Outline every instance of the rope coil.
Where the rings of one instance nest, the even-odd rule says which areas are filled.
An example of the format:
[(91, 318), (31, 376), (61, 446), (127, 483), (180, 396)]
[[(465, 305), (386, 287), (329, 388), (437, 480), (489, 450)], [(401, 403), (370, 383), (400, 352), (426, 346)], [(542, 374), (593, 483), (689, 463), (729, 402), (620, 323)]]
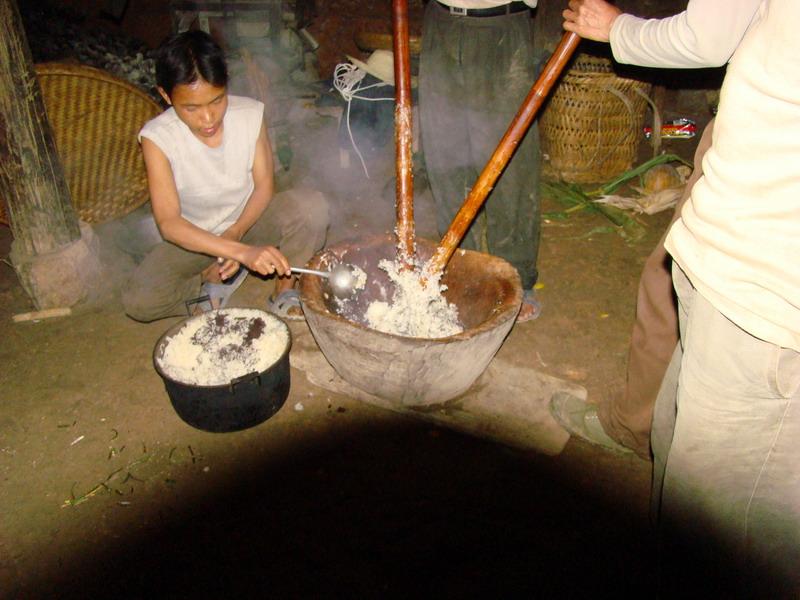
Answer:
[(394, 97), (384, 98), (374, 98), (363, 96), (358, 93), (369, 89), (386, 86), (391, 87), (391, 85), (382, 81), (368, 85), (361, 85), (367, 73), (352, 63), (338, 63), (334, 69), (333, 86), (347, 103), (346, 118), (346, 124), (348, 135), (354, 150), (360, 161), (366, 177), (370, 178), (366, 164), (353, 136), (350, 124), (350, 116), (351, 104), (353, 99), (373, 102), (378, 101), (394, 101)]

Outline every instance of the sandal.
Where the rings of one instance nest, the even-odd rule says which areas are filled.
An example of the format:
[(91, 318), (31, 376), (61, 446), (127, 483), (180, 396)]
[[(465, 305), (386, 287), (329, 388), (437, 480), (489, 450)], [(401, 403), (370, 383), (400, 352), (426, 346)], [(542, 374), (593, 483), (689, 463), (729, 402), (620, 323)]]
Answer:
[(208, 296), (210, 304), (214, 309), (220, 309), (225, 307), (232, 295), (241, 285), (248, 275), (248, 270), (240, 267), (239, 271), (226, 282), (220, 283), (214, 283), (206, 282), (202, 284), (201, 289), (202, 294)]
[(528, 316), (524, 317), (518, 317), (516, 322), (525, 322), (537, 319), (540, 316), (542, 308), (540, 301), (536, 298), (536, 293), (534, 289), (530, 289), (524, 291), (522, 302), (523, 306), (526, 305), (531, 306), (533, 309), (532, 313)]
[(620, 444), (606, 433), (599, 419), (597, 411), (597, 405), (589, 403), (565, 391), (558, 391), (551, 398), (549, 405), (550, 413), (559, 424), (572, 436), (579, 437), (592, 444), (620, 453), (631, 453), (632, 450)]
[(297, 311), (292, 311), (293, 308), (302, 309), (300, 298), (300, 293), (295, 289), (290, 289), (280, 292), (276, 297), (267, 299), (267, 307), (269, 311), (277, 316), (290, 321), (301, 321), (305, 319), (304, 315), (301, 310)]

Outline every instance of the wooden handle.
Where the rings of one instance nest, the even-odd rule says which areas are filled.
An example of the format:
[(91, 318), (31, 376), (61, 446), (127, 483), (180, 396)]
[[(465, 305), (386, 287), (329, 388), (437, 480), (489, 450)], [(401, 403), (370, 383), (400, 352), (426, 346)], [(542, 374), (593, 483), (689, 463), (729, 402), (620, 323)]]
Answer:
[(434, 274), (443, 270), (484, 202), (488, 194), (526, 132), (537, 112), (577, 47), (580, 40), (579, 36), (571, 31), (565, 34), (530, 91), (490, 159), (484, 168), (441, 241), (427, 268), (430, 273)]
[(51, 318), (67, 316), (72, 314), (71, 308), (67, 307), (61, 308), (54, 308), (31, 312), (15, 314), (12, 318), (15, 323), (41, 320)]
[(415, 239), (413, 205), (413, 174), (411, 144), (412, 140), (412, 112), (408, 17), (407, 0), (393, 0), (392, 6), (393, 26), (393, 42), (395, 93), (395, 138), (396, 160), (396, 233), (398, 241), (399, 262), (408, 264), (415, 253)]

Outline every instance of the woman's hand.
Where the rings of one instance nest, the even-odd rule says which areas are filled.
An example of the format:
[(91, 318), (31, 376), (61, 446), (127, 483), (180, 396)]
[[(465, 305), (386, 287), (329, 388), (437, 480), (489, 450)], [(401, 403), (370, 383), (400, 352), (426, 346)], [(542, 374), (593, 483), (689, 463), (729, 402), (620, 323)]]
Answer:
[(565, 20), (563, 26), (566, 31), (574, 32), (583, 38), (601, 42), (608, 42), (611, 29), (614, 21), (623, 12), (616, 7), (602, 0), (570, 0), (568, 9), (564, 10), (562, 14)]
[(229, 278), (233, 276), (238, 272), (240, 268), (240, 264), (238, 261), (231, 259), (223, 259), (220, 263), (220, 259), (218, 259), (219, 271), (219, 276), (223, 282)]
[(245, 251), (242, 258), (242, 263), (249, 269), (264, 275), (268, 275), (276, 273), (280, 276), (287, 274), (290, 270), (290, 266), (288, 262), (281, 252), (276, 248), (272, 246), (249, 246)]

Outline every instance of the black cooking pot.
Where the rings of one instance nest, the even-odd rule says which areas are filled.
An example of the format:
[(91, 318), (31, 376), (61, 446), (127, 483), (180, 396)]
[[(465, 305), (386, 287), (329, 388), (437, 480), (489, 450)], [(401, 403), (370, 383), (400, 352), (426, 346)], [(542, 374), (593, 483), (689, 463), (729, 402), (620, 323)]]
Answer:
[[(223, 385), (194, 385), (174, 380), (161, 369), (159, 362), (170, 340), (186, 323), (187, 319), (168, 329), (159, 339), (153, 353), (154, 367), (162, 378), (174, 410), (187, 424), (202, 430), (212, 432), (229, 432), (243, 430), (262, 423), (276, 413), (284, 404), (290, 390), (290, 374), (289, 353), (291, 345), (291, 334), (288, 327), (281, 321), (287, 335), (286, 347), (278, 360), (264, 371), (250, 373), (234, 379)], [(269, 318), (278, 318), (269, 314)]]

